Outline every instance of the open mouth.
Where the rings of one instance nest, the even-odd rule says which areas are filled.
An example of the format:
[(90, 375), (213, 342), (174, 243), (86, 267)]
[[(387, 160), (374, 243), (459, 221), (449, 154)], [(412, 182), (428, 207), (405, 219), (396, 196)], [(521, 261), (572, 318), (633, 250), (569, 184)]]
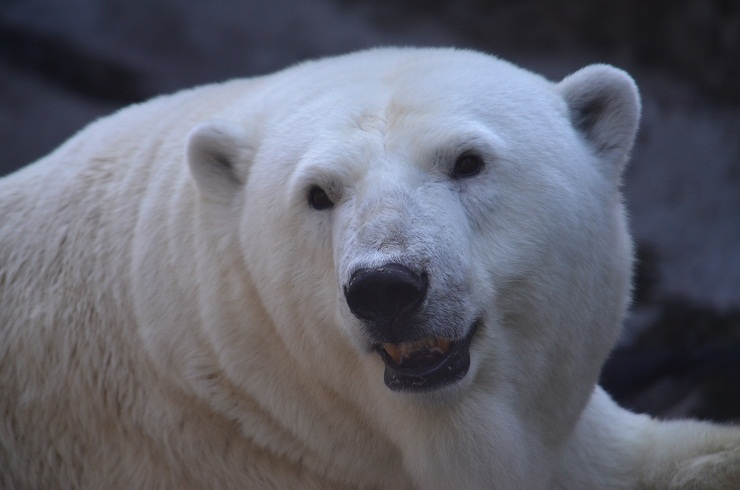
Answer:
[(385, 363), (384, 381), (388, 388), (394, 391), (420, 392), (434, 390), (461, 380), (467, 374), (470, 364), (469, 348), (471, 339), (480, 322), (476, 322), (465, 338), (454, 340), (437, 337), (429, 337), (418, 340), (405, 342), (397, 344), (391, 343), (377, 344), (376, 349)]

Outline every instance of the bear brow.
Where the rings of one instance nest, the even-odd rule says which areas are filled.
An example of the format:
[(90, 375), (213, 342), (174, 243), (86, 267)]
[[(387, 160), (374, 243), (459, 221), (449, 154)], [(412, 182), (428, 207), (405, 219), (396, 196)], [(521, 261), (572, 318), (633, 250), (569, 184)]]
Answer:
[(367, 132), (376, 132), (382, 134), (384, 134), (388, 126), (386, 118), (369, 110), (367, 110), (353, 116), (353, 122), (356, 127), (362, 131)]

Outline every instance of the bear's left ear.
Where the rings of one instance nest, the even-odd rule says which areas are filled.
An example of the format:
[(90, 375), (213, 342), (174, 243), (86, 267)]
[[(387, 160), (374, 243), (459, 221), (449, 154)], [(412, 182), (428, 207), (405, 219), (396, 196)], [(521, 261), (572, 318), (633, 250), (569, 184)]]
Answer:
[(188, 142), (187, 157), (189, 168), (199, 190), (203, 196), (216, 201), (225, 202), (229, 200), (235, 191), (244, 185), (253, 156), (253, 148), (248, 144), (248, 140), (245, 130), (233, 123), (222, 121), (208, 121), (201, 124), (191, 131)]
[(623, 71), (608, 65), (589, 65), (565, 78), (555, 87), (565, 100), (569, 109), (572, 124), (592, 146), (597, 155), (607, 162), (611, 167), (607, 170), (615, 180), (619, 178), (627, 161), (634, 142), (640, 119), (640, 102), (638, 90), (632, 78)]

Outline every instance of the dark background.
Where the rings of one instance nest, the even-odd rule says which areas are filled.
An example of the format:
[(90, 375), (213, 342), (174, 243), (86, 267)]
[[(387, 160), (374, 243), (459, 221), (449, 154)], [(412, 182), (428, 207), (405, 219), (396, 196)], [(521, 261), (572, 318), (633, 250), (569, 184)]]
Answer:
[(1, 0), (0, 11), (0, 174), (5, 174), (44, 155), (90, 121), (127, 104), (196, 84), (270, 72), (304, 59), (380, 45), (419, 45), (471, 47), (496, 54), (556, 80), (592, 61), (612, 63), (631, 72), (642, 89), (644, 115), (633, 161), (625, 177), (625, 191), (638, 250), (636, 300), (622, 340), (602, 374), (604, 385), (625, 406), (664, 417), (694, 416), (723, 421), (740, 421), (740, 3), (735, 0), (557, 0), (373, 0)]

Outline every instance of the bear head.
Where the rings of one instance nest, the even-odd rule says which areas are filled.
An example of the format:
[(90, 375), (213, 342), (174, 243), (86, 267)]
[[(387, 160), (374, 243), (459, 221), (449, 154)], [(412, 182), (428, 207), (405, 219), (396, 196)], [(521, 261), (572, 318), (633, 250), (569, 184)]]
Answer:
[(374, 50), (363, 54), (301, 64), (279, 74), (254, 100), (242, 123), (208, 121), (192, 131), (189, 150), (189, 166), (210, 221), (238, 222), (240, 254), (266, 313), (291, 356), (329, 385), (361, 384), (379, 394), (426, 399), (453, 399), (472, 389), (504, 393), (518, 406), (559, 403), (579, 412), (596, 382), (599, 369), (615, 340), (630, 294), (632, 252), (620, 191), (620, 177), (632, 146), (639, 120), (639, 98), (633, 81), (622, 70), (593, 64), (555, 83), (498, 59), (478, 53), (453, 50)]

